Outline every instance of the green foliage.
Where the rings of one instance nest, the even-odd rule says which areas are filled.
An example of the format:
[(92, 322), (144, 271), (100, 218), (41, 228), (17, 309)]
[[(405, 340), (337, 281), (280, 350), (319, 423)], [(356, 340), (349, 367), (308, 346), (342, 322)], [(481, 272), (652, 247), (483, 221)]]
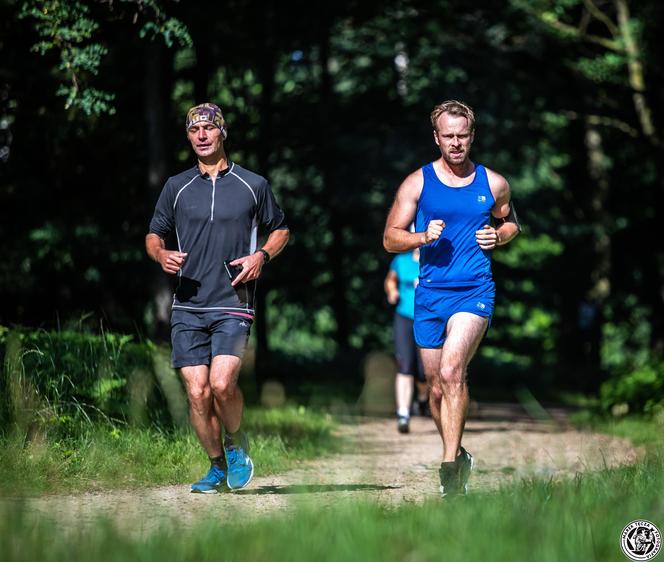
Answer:
[[(43, 56), (52, 51), (60, 54), (60, 63), (54, 71), (62, 82), (55, 93), (66, 98), (65, 109), (79, 109), (89, 116), (115, 113), (115, 93), (101, 90), (89, 85), (90, 77), (98, 74), (104, 57), (108, 54), (108, 49), (103, 43), (95, 42), (101, 25), (88, 4), (78, 0), (28, 0), (22, 4), (18, 17), (32, 19), (35, 29), (41, 39), (33, 45), (33, 50)], [(169, 47), (177, 43), (181, 45), (191, 45), (191, 38), (185, 26), (178, 19), (164, 15), (158, 0), (121, 0), (121, 4), (130, 4), (135, 7), (134, 20), (140, 13), (148, 17), (139, 34), (142, 38), (148, 36), (152, 39), (160, 35)], [(113, 4), (109, 2), (109, 14)]]
[(625, 58), (623, 55), (611, 52), (607, 52), (598, 57), (590, 58), (580, 58), (575, 65), (577, 69), (594, 82), (601, 82), (618, 84), (625, 83), (623, 78), (625, 63)]
[(23, 4), (20, 17), (34, 19), (36, 31), (43, 39), (33, 46), (33, 50), (43, 55), (52, 50), (59, 51), (61, 60), (58, 69), (67, 83), (61, 84), (57, 91), (57, 95), (66, 97), (65, 109), (80, 108), (88, 115), (107, 112), (114, 113), (111, 103), (115, 95), (84, 86), (87, 74), (97, 74), (103, 56), (107, 54), (107, 49), (101, 44), (84, 44), (92, 39), (93, 35), (99, 29), (99, 24), (90, 17), (90, 8), (84, 3), (74, 0), (31, 0)]
[(632, 371), (612, 377), (600, 387), (600, 403), (603, 410), (617, 416), (630, 414), (645, 414), (650, 415), (664, 411), (664, 362), (654, 362), (650, 365), (645, 365)]
[[(132, 343), (134, 337), (106, 332), (100, 335), (93, 335), (70, 330), (57, 332), (4, 329), (0, 334), (0, 357), (5, 359), (8, 337), (13, 334), (21, 344), (20, 364), (14, 366), (16, 379), (11, 380), (12, 375), (7, 368), (1, 382), (4, 389), (15, 385), (28, 390), (38, 405), (32, 413), (34, 424), (55, 435), (66, 435), (71, 433), (77, 424), (82, 428), (92, 421), (105, 420), (114, 420), (121, 423), (127, 421), (131, 386), (129, 382), (132, 377), (152, 372), (152, 358), (153, 346), (148, 342), (140, 344)], [(161, 396), (155, 385), (149, 396), (151, 420), (168, 423), (169, 415)], [(5, 408), (1, 427), (8, 428), (12, 422)]]
[[(0, 267), (0, 288), (6, 297), (9, 322), (48, 326), (89, 312), (113, 320), (114, 329), (153, 334), (151, 266), (143, 254), (143, 236), (161, 181), (189, 166), (193, 155), (181, 132), (185, 110), (203, 96), (222, 104), (231, 130), (227, 145), (231, 159), (269, 178), (294, 234), (287, 250), (264, 271), (257, 305), (266, 311), (266, 339), (272, 354), (298, 356), (318, 365), (344, 354), (391, 349), (390, 311), (381, 285), (389, 262), (379, 238), (397, 186), (407, 174), (438, 155), (431, 138), (427, 112), (442, 99), (461, 98), (475, 108), (478, 121), (472, 156), (509, 179), (524, 233), (493, 256), (498, 298), (487, 351), (478, 354), (512, 375), (518, 370), (563, 384), (585, 381), (580, 372), (597, 372), (595, 388), (606, 373), (631, 370), (663, 341), (660, 297), (662, 250), (647, 233), (658, 229), (663, 158), (660, 149), (643, 138), (639, 112), (653, 103), (661, 81), (662, 56), (657, 41), (664, 14), (655, 0), (630, 4), (630, 23), (620, 30), (632, 32), (644, 78), (643, 97), (634, 105), (642, 86), (631, 84), (613, 4), (585, 2), (581, 0), (507, 0), (493, 4), (396, 0), (334, 3), (326, 10), (294, 1), (256, 11), (253, 3), (242, 0), (201, 26), (202, 14), (219, 14), (219, 3), (170, 3), (145, 0), (102, 2), (32, 0), (0, 4), (3, 85), (0, 89), (0, 159), (8, 159), (0, 203), (10, 220), (2, 222), (3, 238), (13, 240)], [(582, 327), (578, 312), (600, 277), (611, 289), (596, 306), (595, 325)], [(74, 120), (49, 93), (61, 93), (90, 118)], [(586, 140), (591, 127), (603, 147), (591, 156)], [(601, 164), (605, 186), (588, 172), (595, 155)], [(169, 51), (145, 47), (157, 35), (174, 48)], [(34, 167), (32, 146), (50, 156)], [(651, 111), (655, 129), (661, 130), (661, 112)], [(114, 119), (98, 119), (94, 115), (115, 109)], [(162, 7), (172, 6), (176, 21), (166, 15)], [(41, 56), (28, 53), (34, 44)]]
[(606, 311), (606, 320), (602, 327), (602, 365), (610, 374), (623, 373), (649, 365), (652, 360), (650, 346), (652, 338), (652, 327), (649, 319), (652, 313), (648, 308), (639, 305), (639, 298), (635, 295), (627, 295), (619, 306), (613, 307)]
[[(163, 484), (187, 484), (197, 480), (206, 469), (208, 461), (195, 436), (190, 430), (165, 431), (155, 428), (142, 429), (105, 422), (96, 422), (59, 435), (48, 434), (45, 439), (26, 443), (19, 435), (0, 437), (0, 494), (26, 494), (125, 488)], [(330, 454), (338, 450), (340, 442), (331, 435), (336, 423), (329, 415), (305, 408), (284, 408), (269, 410), (246, 409), (243, 426), (250, 436), (252, 457), (259, 475), (267, 475), (287, 469), (298, 461)], [(59, 423), (73, 423), (72, 418)]]

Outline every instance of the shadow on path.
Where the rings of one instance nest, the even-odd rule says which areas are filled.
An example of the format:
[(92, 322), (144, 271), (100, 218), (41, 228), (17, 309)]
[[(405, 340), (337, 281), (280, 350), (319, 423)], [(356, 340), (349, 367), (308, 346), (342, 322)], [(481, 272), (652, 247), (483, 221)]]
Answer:
[(262, 486), (255, 489), (243, 490), (234, 492), (235, 494), (242, 495), (288, 494), (299, 494), (329, 492), (364, 491), (377, 491), (398, 489), (402, 486), (396, 486), (369, 484), (332, 484), (310, 485), (284, 485)]

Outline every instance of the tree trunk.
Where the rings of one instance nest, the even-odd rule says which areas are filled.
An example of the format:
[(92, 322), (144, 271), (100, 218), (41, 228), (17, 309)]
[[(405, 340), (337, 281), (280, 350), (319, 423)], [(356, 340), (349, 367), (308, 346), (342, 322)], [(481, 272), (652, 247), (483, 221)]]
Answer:
[(601, 358), (601, 330), (604, 308), (611, 292), (610, 276), (611, 264), (611, 241), (610, 234), (612, 226), (611, 215), (607, 208), (610, 188), (609, 171), (610, 164), (602, 144), (602, 138), (599, 128), (586, 119), (585, 124), (585, 143), (587, 154), (589, 175), (592, 180), (590, 202), (590, 220), (593, 227), (593, 268), (590, 275), (590, 285), (579, 311), (579, 326), (584, 338), (584, 356), (587, 369), (586, 386), (588, 390), (596, 390), (602, 381)]
[(633, 91), (633, 103), (644, 135), (654, 144), (658, 145), (659, 141), (653, 121), (650, 107), (645, 97), (645, 81), (643, 67), (641, 60), (641, 50), (633, 33), (630, 21), (630, 15), (627, 0), (615, 0), (618, 25), (627, 56), (627, 60), (629, 83)]
[[(148, 196), (151, 207), (155, 204), (167, 176), (167, 151), (164, 125), (168, 107), (168, 94), (170, 90), (167, 83), (165, 69), (168, 57), (167, 48), (159, 41), (155, 40), (148, 43), (146, 47), (145, 66), (144, 95), (147, 144), (148, 150), (147, 174)], [(154, 311), (154, 324), (151, 331), (152, 337), (162, 341), (168, 340), (170, 332), (170, 315), (172, 299), (172, 291), (168, 277), (156, 266), (151, 282), (152, 304)]]
[[(273, 128), (273, 108), (275, 84), (275, 55), (276, 45), (274, 23), (275, 11), (274, 0), (264, 2), (262, 13), (262, 33), (263, 45), (259, 75), (262, 88), (260, 103), (260, 130), (257, 151), (259, 173), (270, 179), (270, 153), (273, 148), (272, 142)], [(255, 308), (256, 348), (255, 371), (257, 390), (259, 396), (263, 385), (268, 375), (265, 367), (269, 350), (265, 306), (266, 302), (267, 288), (263, 282), (259, 281), (257, 285)]]
[(321, 71), (318, 136), (320, 144), (319, 164), (323, 181), (323, 189), (328, 203), (329, 225), (332, 241), (327, 250), (327, 258), (332, 274), (332, 306), (336, 322), (335, 340), (340, 349), (348, 349), (350, 336), (346, 292), (346, 279), (344, 268), (345, 245), (343, 238), (343, 226), (339, 192), (335, 185), (334, 170), (336, 159), (335, 155), (333, 123), (331, 116), (337, 119), (336, 104), (329, 67), (330, 57), (330, 37), (333, 18), (327, 13), (321, 16), (322, 25), (319, 35), (319, 42)]

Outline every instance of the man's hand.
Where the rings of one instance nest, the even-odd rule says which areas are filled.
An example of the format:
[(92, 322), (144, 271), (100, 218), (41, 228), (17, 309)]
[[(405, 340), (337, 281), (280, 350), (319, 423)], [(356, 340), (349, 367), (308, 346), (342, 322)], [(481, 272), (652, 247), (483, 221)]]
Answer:
[(162, 249), (158, 252), (158, 262), (166, 273), (175, 274), (181, 269), (184, 263), (187, 253)]
[(427, 229), (424, 234), (424, 244), (427, 245), (433, 242), (439, 238), (442, 232), (446, 225), (443, 220), (433, 220), (429, 222)]
[(496, 229), (488, 225), (484, 225), (481, 230), (476, 231), (476, 238), (477, 242), (482, 250), (492, 250), (498, 245), (499, 239)]
[(236, 259), (230, 262), (230, 265), (235, 266), (241, 266), (242, 270), (231, 283), (232, 286), (257, 279), (261, 273), (265, 258), (261, 251), (256, 253)]

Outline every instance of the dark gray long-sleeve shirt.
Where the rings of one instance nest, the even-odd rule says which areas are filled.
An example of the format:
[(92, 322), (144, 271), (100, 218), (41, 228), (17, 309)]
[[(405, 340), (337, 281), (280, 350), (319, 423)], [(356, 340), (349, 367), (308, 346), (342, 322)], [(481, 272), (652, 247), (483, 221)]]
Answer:
[(278, 205), (266, 179), (233, 163), (228, 169), (220, 173), (214, 181), (206, 174), (201, 174), (197, 166), (168, 179), (158, 200), (149, 230), (163, 239), (175, 231), (179, 250), (188, 254), (178, 275), (179, 281), (174, 297), (173, 308), (196, 311), (224, 311), (254, 315), (255, 282), (241, 283), (233, 288), (224, 266), (224, 260), (232, 260), (255, 252), (258, 224), (270, 231), (286, 228), (284, 214)]

